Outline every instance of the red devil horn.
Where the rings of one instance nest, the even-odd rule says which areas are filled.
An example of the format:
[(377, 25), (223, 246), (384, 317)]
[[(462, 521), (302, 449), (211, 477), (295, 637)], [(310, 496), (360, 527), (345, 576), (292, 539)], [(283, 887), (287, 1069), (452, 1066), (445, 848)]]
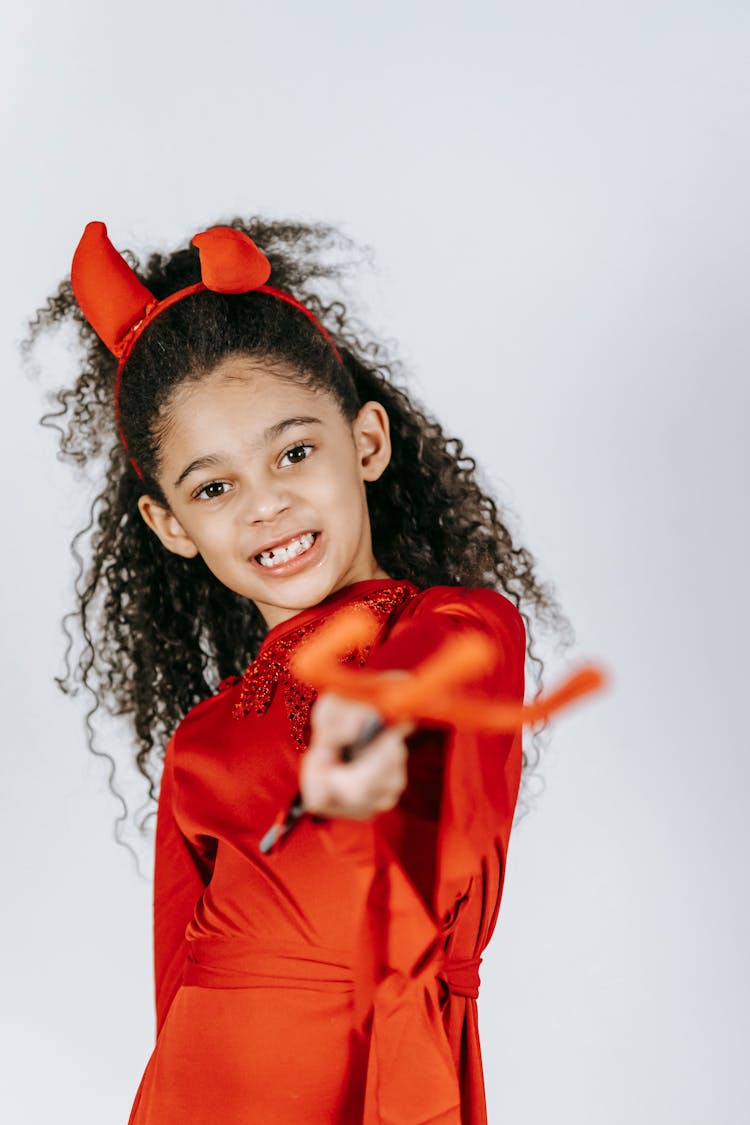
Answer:
[(262, 287), (270, 276), (271, 270), (270, 262), (252, 240), (243, 232), (230, 227), (217, 226), (196, 235), (191, 241), (199, 250), (202, 280), (207, 289), (222, 293), (243, 293)]
[(153, 294), (141, 283), (132, 269), (110, 242), (104, 223), (95, 221), (88, 223), (74, 254), (71, 271), (71, 284), (76, 298), (87, 320), (110, 351), (119, 357), (124, 349), (124, 342), (129, 332), (143, 317), (148, 307), (156, 302)]

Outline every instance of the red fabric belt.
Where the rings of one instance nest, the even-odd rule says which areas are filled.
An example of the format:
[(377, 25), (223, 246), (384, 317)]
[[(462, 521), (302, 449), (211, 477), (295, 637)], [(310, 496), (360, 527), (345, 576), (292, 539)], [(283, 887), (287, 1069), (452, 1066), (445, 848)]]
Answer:
[[(351, 991), (354, 984), (352, 952), (323, 946), (279, 943), (268, 949), (251, 940), (239, 937), (211, 937), (190, 940), (182, 980), (185, 985), (221, 988), (280, 986), (326, 991)], [(466, 959), (448, 958), (435, 961), (437, 978), (443, 982), (451, 993), (474, 999), (478, 998), (480, 957)]]
[(352, 991), (353, 979), (350, 952), (322, 946), (304, 946), (300, 944), (275, 943), (273, 947), (266, 948), (251, 940), (239, 937), (212, 937), (190, 940), (183, 975), (183, 984), (220, 988), (283, 986), (326, 991)]

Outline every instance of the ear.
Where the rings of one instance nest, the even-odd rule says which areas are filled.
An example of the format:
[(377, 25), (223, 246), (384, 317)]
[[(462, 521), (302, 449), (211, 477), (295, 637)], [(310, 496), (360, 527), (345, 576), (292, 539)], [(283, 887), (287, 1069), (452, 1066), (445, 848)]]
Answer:
[(389, 420), (387, 412), (380, 402), (372, 400), (363, 404), (352, 424), (352, 430), (361, 468), (362, 479), (372, 481), (380, 477), (390, 461), (392, 449), (391, 445)]
[(145, 523), (156, 535), (167, 550), (186, 558), (195, 557), (198, 553), (198, 549), (169, 509), (147, 495), (142, 495), (138, 501), (138, 508)]

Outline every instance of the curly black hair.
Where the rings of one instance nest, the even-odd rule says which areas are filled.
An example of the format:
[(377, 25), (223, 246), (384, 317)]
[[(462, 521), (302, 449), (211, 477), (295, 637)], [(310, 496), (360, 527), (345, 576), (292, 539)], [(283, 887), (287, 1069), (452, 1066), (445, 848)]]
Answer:
[[(349, 241), (333, 225), (237, 218), (217, 223), (244, 231), (263, 249), (273, 268), (268, 284), (289, 291), (320, 319), (340, 352), (342, 363), (310, 320), (284, 302), (254, 293), (225, 295), (200, 290), (163, 311), (142, 333), (128, 359), (120, 397), (121, 424), (129, 448), (145, 479), (134, 472), (116, 431), (113, 396), (117, 362), (85, 320), (66, 279), (32, 319), (24, 346), (27, 353), (46, 330), (67, 320), (76, 324), (84, 358), (75, 384), (53, 392), (54, 407), (40, 421), (59, 430), (59, 458), (83, 466), (103, 460), (104, 485), (91, 504), (89, 524), (74, 537), (72, 548), (78, 563), (75, 610), (66, 615), (65, 674), (56, 681), (69, 694), (83, 685), (94, 697), (87, 719), (88, 746), (96, 754), (91, 718), (99, 707), (132, 720), (136, 737), (135, 763), (148, 784), (147, 809), (156, 798), (163, 751), (170, 734), (191, 707), (215, 691), (222, 678), (241, 672), (257, 652), (267, 628), (255, 604), (219, 583), (200, 557), (185, 559), (165, 549), (140, 516), (136, 502), (144, 492), (166, 505), (157, 478), (160, 434), (172, 393), (186, 380), (198, 380), (229, 355), (250, 356), (273, 365), (281, 360), (307, 388), (329, 392), (349, 421), (369, 399), (381, 403), (389, 416), (392, 459), (378, 480), (366, 482), (374, 556), (387, 574), (412, 580), (419, 588), (449, 584), (495, 588), (514, 602), (527, 629), (527, 664), (540, 692), (544, 665), (535, 648), (535, 625), (559, 634), (562, 645), (571, 643), (572, 631), (550, 587), (538, 579), (533, 555), (514, 541), (495, 500), (479, 483), (477, 464), (405, 388), (402, 366), (350, 316), (341, 300), (324, 301), (319, 288), (339, 279), (344, 268), (331, 263), (331, 254)], [(151, 253), (142, 267), (129, 251), (124, 255), (148, 289), (159, 299), (201, 280), (198, 251), (188, 244), (169, 254)], [(544, 723), (526, 741), (523, 764), (524, 782), (538, 763)], [(116, 766), (111, 758), (110, 787)]]

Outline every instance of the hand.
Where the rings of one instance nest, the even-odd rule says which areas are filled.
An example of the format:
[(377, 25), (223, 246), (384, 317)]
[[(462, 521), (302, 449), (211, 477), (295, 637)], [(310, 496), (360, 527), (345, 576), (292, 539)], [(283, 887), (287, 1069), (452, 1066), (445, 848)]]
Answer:
[[(300, 768), (300, 791), (306, 812), (324, 816), (365, 819), (395, 806), (407, 783), (407, 749), (404, 739), (416, 728), (414, 723), (404, 722), (390, 726), (381, 732), (349, 762), (342, 762), (341, 755), (343, 747), (356, 741), (368, 722), (379, 713), (369, 705), (339, 696), (332, 692), (324, 692), (317, 698), (310, 711), (311, 733), (310, 745), (302, 757)], [(394, 671), (383, 674), (395, 676), (408, 674)]]

